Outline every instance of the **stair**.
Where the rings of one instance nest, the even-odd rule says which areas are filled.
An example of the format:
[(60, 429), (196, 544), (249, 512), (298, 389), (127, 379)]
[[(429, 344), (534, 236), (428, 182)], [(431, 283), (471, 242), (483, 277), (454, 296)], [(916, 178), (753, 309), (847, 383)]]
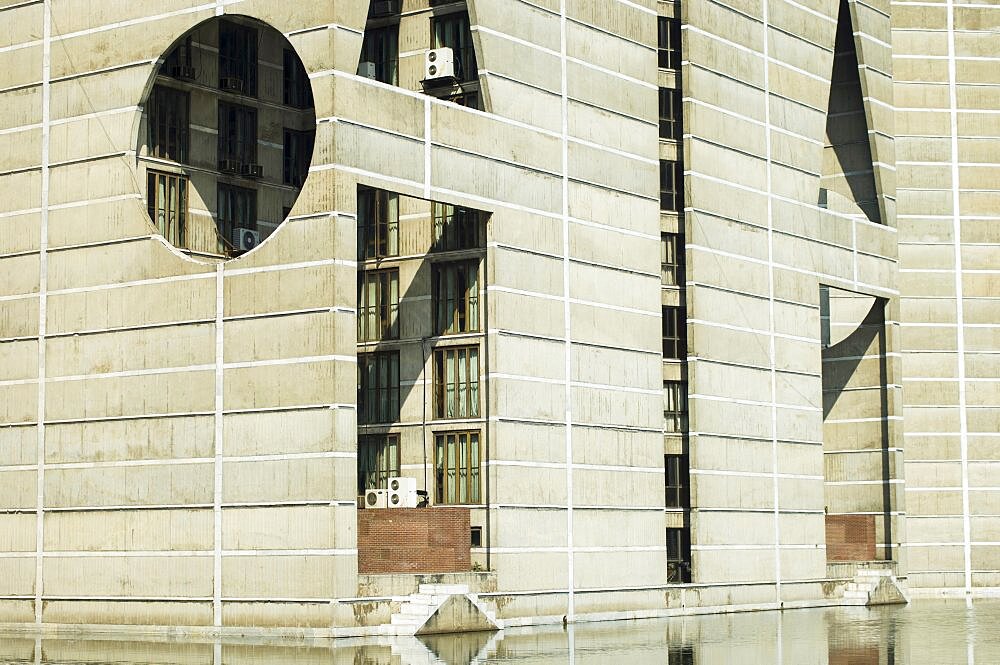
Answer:
[[(470, 594), (468, 585), (452, 584), (421, 584), (418, 588), (418, 592), (407, 597), (398, 611), (391, 616), (389, 625), (383, 627), (386, 634), (395, 635), (413, 635), (419, 632), (422, 628), (426, 629), (430, 621), (443, 606), (453, 599), (458, 598), (458, 602), (462, 602), (467, 615), (474, 614), (473, 620), (468, 621), (469, 629), (482, 630), (484, 626), (491, 626), (494, 630), (500, 627), (495, 615), (479, 602), (475, 594)], [(434, 628), (434, 632), (461, 632), (462, 624), (452, 626), (446, 619), (429, 624)], [(439, 625), (440, 621), (445, 621), (444, 625)]]
[(869, 606), (874, 605), (908, 603), (909, 601), (903, 586), (890, 570), (882, 568), (858, 568), (852, 582), (848, 583), (843, 596), (844, 604), (849, 605)]

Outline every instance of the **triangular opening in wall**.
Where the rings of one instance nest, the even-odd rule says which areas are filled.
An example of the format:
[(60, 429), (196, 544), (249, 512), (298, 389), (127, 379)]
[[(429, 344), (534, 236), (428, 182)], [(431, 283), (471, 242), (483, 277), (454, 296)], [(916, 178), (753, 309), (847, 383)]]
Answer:
[(832, 71), (819, 199), (819, 205), (843, 214), (862, 216), (876, 223), (882, 222), (870, 143), (869, 132), (858, 67), (858, 60), (849, 8), (846, 0), (842, 0), (840, 6)]

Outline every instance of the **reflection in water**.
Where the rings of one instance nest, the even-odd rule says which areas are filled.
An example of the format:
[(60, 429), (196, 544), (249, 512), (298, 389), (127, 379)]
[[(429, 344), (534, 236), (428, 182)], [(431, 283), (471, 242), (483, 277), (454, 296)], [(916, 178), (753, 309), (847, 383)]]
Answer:
[(227, 642), (223, 644), (192, 641), (116, 641), (105, 639), (35, 639), (0, 635), (0, 663), (28, 663), (42, 665), (224, 665), (247, 664), (270, 665), (450, 665), (516, 663), (524, 665), (570, 665), (611, 664), (642, 665), (771, 664), (888, 665), (1000, 663), (1000, 640), (995, 629), (1000, 619), (1000, 601), (979, 601), (968, 607), (964, 601), (920, 601), (907, 607), (859, 608), (855, 607), (684, 617), (653, 620), (514, 629), (502, 632), (414, 638), (320, 641), (300, 645)]

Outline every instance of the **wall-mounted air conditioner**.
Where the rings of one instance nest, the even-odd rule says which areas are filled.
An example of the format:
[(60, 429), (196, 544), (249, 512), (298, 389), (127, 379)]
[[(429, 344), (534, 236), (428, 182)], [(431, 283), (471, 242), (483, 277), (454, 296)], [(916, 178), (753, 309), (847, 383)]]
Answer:
[(425, 74), (424, 79), (425, 83), (442, 83), (455, 78), (454, 55), (453, 49), (449, 47), (442, 47), (440, 48), (428, 50), (425, 55)]
[(388, 485), (388, 506), (391, 508), (413, 508), (417, 507), (418, 498), (415, 479), (402, 477), (390, 477)]
[(232, 92), (242, 93), (244, 89), (244, 82), (242, 78), (236, 77), (222, 77), (219, 86), (221, 90)]
[(244, 164), (242, 168), (242, 175), (249, 178), (261, 178), (263, 173), (262, 165), (250, 163), (248, 164)]
[(238, 160), (234, 159), (221, 159), (219, 162), (219, 170), (226, 173), (241, 174), (243, 167), (242, 163)]
[(260, 234), (256, 230), (245, 228), (233, 228), (232, 241), (233, 247), (240, 251), (249, 251), (255, 248), (260, 243)]
[(365, 491), (364, 506), (366, 508), (388, 508), (388, 497), (389, 491), (384, 489), (370, 489)]
[(194, 67), (185, 65), (179, 65), (171, 68), (171, 76), (175, 78), (191, 80), (196, 80), (196, 71)]
[(358, 75), (366, 78), (373, 79), (377, 79), (376, 68), (376, 63), (369, 61), (363, 61), (359, 63), (358, 71)]

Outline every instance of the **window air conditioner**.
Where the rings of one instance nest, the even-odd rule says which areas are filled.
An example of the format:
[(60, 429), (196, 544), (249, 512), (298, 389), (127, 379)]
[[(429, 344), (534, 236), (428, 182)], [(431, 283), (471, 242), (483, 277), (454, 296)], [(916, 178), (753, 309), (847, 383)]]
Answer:
[(396, 477), (389, 477), (388, 503), (388, 507), (393, 508), (413, 508), (417, 507), (418, 498), (416, 487), (416, 480), (412, 478)]
[(454, 56), (454, 51), (449, 47), (443, 47), (429, 50), (425, 53), (425, 82), (445, 82), (446, 79), (455, 79)]
[(257, 164), (250, 163), (248, 164), (244, 164), (242, 168), (242, 175), (251, 178), (258, 178), (262, 177), (263, 171), (261, 165)]
[(219, 170), (228, 173), (240, 174), (242, 171), (242, 164), (240, 161), (233, 159), (221, 159), (219, 162)]
[(171, 76), (175, 78), (192, 80), (196, 80), (196, 69), (191, 66), (181, 65), (179, 66), (174, 66), (171, 70)]
[(366, 61), (359, 62), (358, 75), (366, 78), (373, 79), (377, 79), (376, 70), (376, 65), (374, 62)]
[(237, 77), (224, 77), (220, 79), (220, 87), (222, 90), (241, 93), (244, 88), (244, 83), (242, 79)]
[(256, 230), (245, 228), (233, 228), (232, 241), (233, 247), (240, 251), (249, 251), (255, 248), (260, 243), (260, 234)]
[(382, 489), (370, 489), (365, 491), (364, 508), (388, 508), (388, 497), (389, 491)]

